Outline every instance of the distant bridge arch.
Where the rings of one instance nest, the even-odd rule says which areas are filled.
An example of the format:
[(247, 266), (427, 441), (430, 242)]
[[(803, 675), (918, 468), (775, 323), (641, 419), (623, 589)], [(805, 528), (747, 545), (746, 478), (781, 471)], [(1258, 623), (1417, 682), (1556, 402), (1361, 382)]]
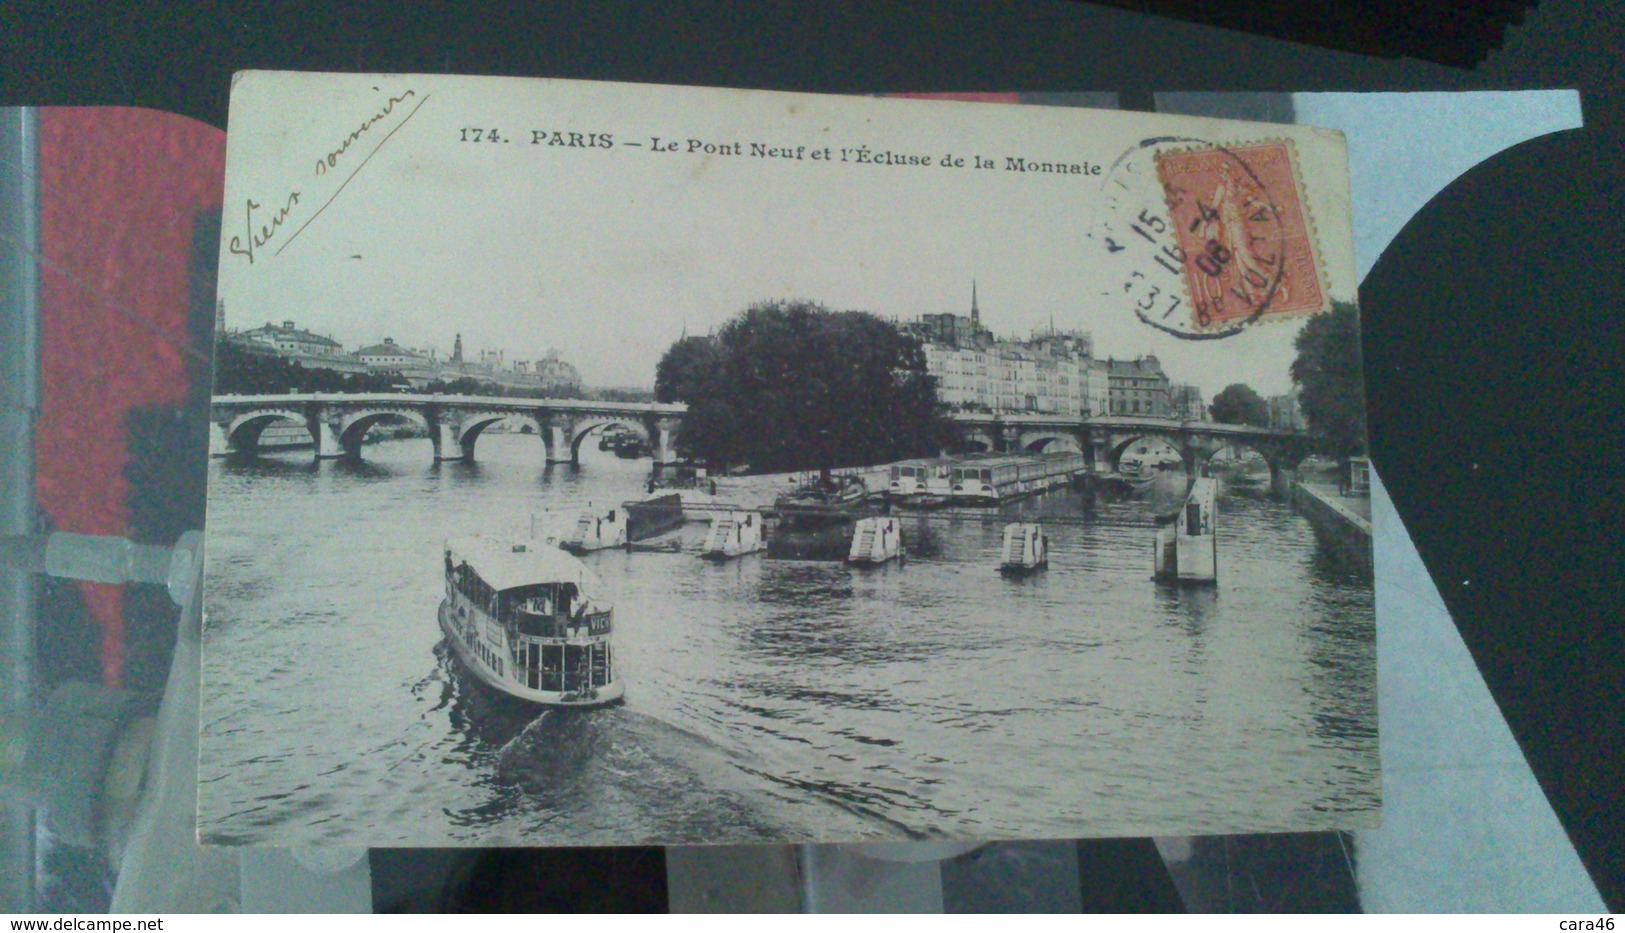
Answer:
[(1023, 450), (1035, 453), (1083, 452), (1083, 447), (1074, 433), (1044, 433), (1033, 435), (1024, 433), (1019, 440)]
[(454, 459), (474, 461), (477, 441), (485, 431), (498, 424), (506, 422), (518, 424), (522, 428), (528, 425), (537, 436), (545, 434), (544, 423), (534, 414), (522, 412), (496, 411), (464, 412), (455, 423), (442, 426), (436, 456), (439, 460)]
[(1248, 453), (1256, 455), (1266, 461), (1270, 459), (1269, 453), (1258, 444), (1245, 439), (1235, 439), (1219, 446), (1209, 451), (1202, 461), (1202, 465), (1210, 464), (1218, 454), (1228, 450), (1237, 454)]
[(593, 433), (614, 426), (624, 428), (636, 435), (646, 448), (652, 451), (655, 447), (656, 438), (651, 437), (650, 427), (640, 419), (633, 418), (604, 416), (578, 420), (572, 428), (573, 437), (570, 443), (570, 461), (579, 462), (580, 445)]
[(316, 432), (311, 430), (304, 411), (291, 408), (258, 410), (240, 414), (223, 422), (211, 423), (211, 447), (219, 446), (226, 452), (238, 452), (253, 453), (258, 451), (260, 437), (266, 428), (274, 424), (286, 421), (302, 427), (314, 437)]
[(405, 421), (420, 429), (428, 437), (432, 432), (431, 426), (423, 413), (407, 408), (386, 408), (345, 412), (337, 419), (334, 428), (338, 446), (346, 456), (357, 459), (360, 455), (360, 449), (368, 432), (373, 428), (387, 421)]
[(1106, 461), (1112, 472), (1120, 472), (1123, 459), (1134, 445), (1143, 442), (1158, 444), (1172, 450), (1181, 460), (1188, 473), (1200, 467), (1201, 459), (1177, 434), (1164, 434), (1157, 432), (1147, 432), (1127, 437), (1115, 443), (1110, 447)]
[(1071, 438), (1087, 460), (1092, 474), (1118, 473), (1124, 452), (1138, 440), (1164, 441), (1178, 453), (1188, 473), (1194, 475), (1222, 448), (1242, 445), (1266, 458), (1276, 490), (1284, 490), (1287, 473), (1309, 455), (1312, 438), (1300, 430), (1123, 415), (1092, 415), (1026, 412), (993, 413), (957, 412), (951, 415), (964, 445), (999, 451), (1053, 449), (1061, 439)]

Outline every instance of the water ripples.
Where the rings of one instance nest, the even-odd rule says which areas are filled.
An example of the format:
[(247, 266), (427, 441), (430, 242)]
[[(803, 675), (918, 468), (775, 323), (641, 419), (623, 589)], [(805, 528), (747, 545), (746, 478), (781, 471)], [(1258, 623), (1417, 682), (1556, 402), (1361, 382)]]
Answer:
[[(215, 465), (211, 476), (208, 652), (200, 761), (200, 824), (208, 841), (298, 844), (341, 838), (390, 845), (681, 842), (1077, 835), (1324, 828), (1377, 802), (1374, 606), (1370, 584), (1344, 570), (1299, 515), (1255, 493), (1221, 498), (1220, 585), (1197, 590), (1151, 583), (1149, 517), (1139, 503), (1049, 495), (998, 515), (988, 510), (903, 516), (909, 563), (872, 569), (748, 558), (718, 567), (693, 558), (704, 527), (679, 531), (685, 554), (598, 554), (589, 558), (617, 605), (616, 660), (629, 689), (625, 705), (607, 710), (538, 713), (474, 682), (441, 642), (437, 625), (440, 540), (464, 533), (524, 533), (534, 511), (545, 526), (593, 502), (605, 508), (641, 494), (644, 465), (586, 451), (583, 469), (542, 468), (537, 438), (485, 435), (478, 464), (430, 463), (422, 440), (370, 445), (365, 464), (309, 463), (305, 455)], [(1002, 521), (1021, 516), (1050, 521), (1051, 569), (1022, 581), (997, 575)]]

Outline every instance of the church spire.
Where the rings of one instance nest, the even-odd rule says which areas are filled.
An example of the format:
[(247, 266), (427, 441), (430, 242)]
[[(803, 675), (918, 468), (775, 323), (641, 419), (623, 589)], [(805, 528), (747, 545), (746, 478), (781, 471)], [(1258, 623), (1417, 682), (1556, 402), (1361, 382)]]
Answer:
[(972, 296), (971, 319), (974, 324), (979, 326), (980, 322), (977, 299), (976, 282), (973, 278), (972, 289)]
[(463, 346), (460, 332), (457, 333), (455, 340), (452, 358), (452, 362), (463, 362)]

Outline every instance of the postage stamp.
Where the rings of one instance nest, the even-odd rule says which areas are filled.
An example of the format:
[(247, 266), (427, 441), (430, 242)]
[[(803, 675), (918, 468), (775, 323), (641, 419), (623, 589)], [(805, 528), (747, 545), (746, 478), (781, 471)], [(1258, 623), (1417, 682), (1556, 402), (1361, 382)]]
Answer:
[(1328, 300), (1311, 220), (1306, 211), (1294, 150), (1288, 139), (1234, 147), (1221, 146), (1156, 153), (1155, 161), (1177, 243), (1175, 252), (1182, 265), (1195, 329), (1209, 331), (1261, 320), (1310, 314), (1326, 309)]

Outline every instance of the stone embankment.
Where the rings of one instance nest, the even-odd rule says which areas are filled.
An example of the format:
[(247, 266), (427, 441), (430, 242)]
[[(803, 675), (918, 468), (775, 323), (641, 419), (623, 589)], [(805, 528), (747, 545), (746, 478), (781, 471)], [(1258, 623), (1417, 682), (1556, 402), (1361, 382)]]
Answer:
[(1335, 486), (1299, 482), (1293, 486), (1292, 500), (1295, 508), (1311, 522), (1320, 537), (1328, 543), (1348, 565), (1367, 575), (1373, 574), (1373, 558), (1370, 502), (1369, 497), (1342, 496)]

